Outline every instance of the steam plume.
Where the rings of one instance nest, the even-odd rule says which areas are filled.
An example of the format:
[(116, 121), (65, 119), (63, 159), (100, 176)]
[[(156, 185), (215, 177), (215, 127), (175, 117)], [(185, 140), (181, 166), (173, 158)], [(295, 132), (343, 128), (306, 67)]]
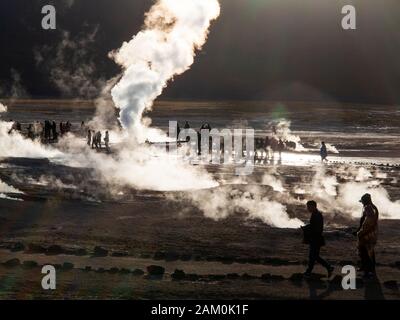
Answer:
[(217, 0), (159, 0), (146, 15), (145, 26), (131, 41), (125, 42), (119, 50), (110, 54), (124, 69), (124, 73), (120, 81), (112, 90), (112, 95), (115, 105), (121, 110), (120, 119), (123, 126), (133, 132), (135, 137), (139, 141), (144, 141), (150, 133), (146, 125), (141, 122), (144, 111), (151, 109), (156, 98), (160, 96), (168, 81), (172, 80), (174, 76), (182, 74), (189, 69), (194, 62), (195, 51), (200, 49), (206, 41), (211, 21), (217, 18), (220, 12), (220, 7)]

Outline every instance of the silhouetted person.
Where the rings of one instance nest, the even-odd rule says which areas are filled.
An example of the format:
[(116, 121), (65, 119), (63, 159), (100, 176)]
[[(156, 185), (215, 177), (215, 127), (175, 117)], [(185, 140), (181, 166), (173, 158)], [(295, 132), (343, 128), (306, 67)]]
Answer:
[(91, 147), (93, 150), (96, 146), (96, 141), (97, 137), (95, 132), (93, 129), (92, 134), (92, 140)]
[(283, 143), (282, 139), (279, 139), (278, 143), (278, 147), (279, 159), (282, 159), (282, 151), (284, 150), (285, 146), (284, 141)]
[(53, 140), (57, 140), (58, 136), (57, 130), (57, 126), (55, 121), (52, 121), (51, 127), (52, 135)]
[(105, 145), (107, 152), (109, 151), (109, 132), (107, 131), (106, 130), (104, 139)]
[(363, 205), (363, 211), (362, 216), (360, 221), (360, 225), (356, 233), (358, 240), (358, 249), (359, 255), (361, 262), (361, 266), (359, 270), (364, 272), (364, 276), (369, 277), (374, 275), (375, 273), (376, 262), (375, 257), (375, 247), (377, 242), (378, 232), (378, 228), (379, 212), (376, 206), (372, 202), (371, 195), (367, 193), (363, 195), (360, 201)]
[(87, 130), (87, 145), (90, 146), (91, 146), (92, 140), (92, 132), (89, 128), (89, 130)]
[(51, 139), (52, 133), (51, 135), (52, 131), (52, 125), (50, 121), (48, 120), (46, 120), (45, 123), (45, 139), (47, 142)]
[(324, 141), (323, 143), (322, 141), (320, 151), (321, 161), (324, 162), (322, 161), (327, 161), (328, 151), (327, 153), (327, 148)]
[(310, 222), (306, 227), (302, 227), (304, 234), (304, 242), (309, 245), (309, 256), (308, 267), (304, 275), (305, 277), (309, 277), (311, 274), (316, 261), (327, 269), (328, 274), (328, 278), (331, 276), (334, 269), (329, 263), (320, 257), (320, 251), (321, 247), (325, 245), (325, 241), (323, 235), (324, 222), (322, 213), (317, 209), (317, 203), (314, 201), (307, 201), (307, 210), (311, 213)]
[(190, 127), (189, 123), (187, 122), (189, 121), (186, 121), (184, 127), (184, 129), (189, 129)]
[(181, 129), (179, 125), (179, 122), (177, 125), (177, 141), (179, 141), (179, 135), (181, 131)]

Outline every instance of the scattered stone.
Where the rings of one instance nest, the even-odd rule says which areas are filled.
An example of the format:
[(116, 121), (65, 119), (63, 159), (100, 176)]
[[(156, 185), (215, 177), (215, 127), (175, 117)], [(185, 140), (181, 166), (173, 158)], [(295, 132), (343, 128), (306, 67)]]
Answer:
[(227, 278), (226, 277), (225, 275), (208, 275), (207, 278), (211, 281), (221, 281)]
[(104, 257), (108, 255), (108, 250), (105, 249), (99, 246), (96, 246), (94, 249), (93, 256), (96, 257)]
[(250, 275), (246, 273), (245, 273), (241, 276), (242, 280), (252, 280), (257, 278), (257, 277)]
[(44, 253), (46, 252), (46, 248), (43, 247), (43, 246), (35, 244), (29, 244), (28, 247), (28, 249), (24, 252), (32, 254)]
[(186, 275), (184, 271), (183, 270), (179, 270), (177, 268), (171, 276), (173, 280), (184, 280)]
[(83, 271), (88, 272), (92, 271), (92, 267), (90, 266), (86, 266)]
[(193, 282), (198, 281), (200, 277), (198, 276), (200, 275), (194, 274), (188, 274), (186, 275), (186, 279), (187, 281), (191, 281)]
[(61, 246), (57, 245), (53, 245), (49, 247), (48, 247), (46, 251), (46, 255), (58, 255), (63, 253), (63, 248)]
[(20, 260), (16, 258), (9, 260), (2, 264), (6, 267), (13, 268), (11, 267), (16, 267), (20, 265)]
[(398, 291), (399, 289), (397, 281), (393, 280), (389, 280), (389, 281), (384, 282), (384, 286), (389, 289)]
[(290, 282), (291, 281), (294, 282), (302, 282), (304, 278), (303, 274), (299, 273), (295, 273), (293, 274), (289, 277)]
[(84, 256), (88, 255), (87, 250), (83, 248), (78, 248), (80, 249), (71, 250), (71, 254), (73, 255), (80, 256)]
[(338, 263), (342, 266), (349, 265), (353, 265), (353, 262), (349, 260), (342, 260)]
[(156, 260), (165, 260), (165, 253), (163, 252), (156, 252), (154, 255), (153, 259)]
[(147, 266), (147, 271), (149, 275), (156, 276), (160, 276), (164, 275), (166, 269), (160, 266), (152, 265), (149, 266)]
[(119, 271), (119, 273), (124, 274), (129, 274), (130, 272), (130, 270), (125, 268), (121, 268)]
[(39, 264), (35, 261), (24, 261), (23, 263), (23, 267), (27, 269), (31, 269), (37, 267), (38, 265)]
[(177, 261), (179, 258), (179, 254), (178, 254), (174, 252), (167, 252), (165, 255), (165, 260), (168, 261)]
[(139, 269), (134, 269), (136, 270), (132, 271), (132, 274), (135, 276), (141, 276), (145, 274), (145, 272), (143, 270)]
[(231, 273), (227, 274), (227, 279), (235, 280), (239, 278), (240, 278), (239, 274), (235, 273)]
[(112, 252), (111, 256), (116, 257), (124, 257), (128, 256), (128, 253), (126, 252), (118, 251), (114, 251), (116, 252)]
[(232, 264), (234, 262), (234, 258), (232, 257), (221, 257), (220, 263), (221, 262), (224, 264)]
[(71, 270), (75, 267), (74, 266), (72, 263), (68, 262), (64, 262), (62, 266), (62, 270), (66, 271)]
[(109, 271), (109, 273), (114, 274), (118, 273), (119, 271), (119, 269), (115, 267), (112, 267)]
[(271, 282), (276, 282), (283, 281), (286, 279), (283, 276), (279, 275), (272, 275), (268, 273), (261, 275), (261, 279), (264, 281)]
[(192, 257), (191, 256), (190, 254), (185, 254), (181, 255), (180, 259), (183, 261), (190, 261)]
[(7, 247), (10, 251), (14, 252), (23, 251), (25, 248), (24, 244), (20, 242), (16, 242), (11, 244)]

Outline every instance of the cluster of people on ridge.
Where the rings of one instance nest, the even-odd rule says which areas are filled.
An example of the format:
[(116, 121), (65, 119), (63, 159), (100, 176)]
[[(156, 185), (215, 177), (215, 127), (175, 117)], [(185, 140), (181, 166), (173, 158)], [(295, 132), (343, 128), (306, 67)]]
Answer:
[(57, 125), (55, 121), (46, 120), (43, 122), (36, 121), (27, 125), (27, 132), (25, 133), (20, 122), (11, 120), (14, 123), (8, 133), (10, 134), (14, 131), (18, 132), (22, 134), (26, 134), (26, 136), (32, 140), (40, 139), (41, 143), (46, 143), (57, 142), (59, 136), (62, 136), (67, 133), (71, 132), (72, 128), (72, 124), (68, 121), (64, 123), (65, 122), (59, 122), (59, 131), (57, 131)]
[[(378, 235), (378, 228), (379, 212), (377, 207), (373, 204), (371, 195), (367, 193), (362, 196), (360, 200), (363, 206), (363, 210), (362, 215), (358, 229), (352, 234), (357, 237), (357, 247), (361, 265), (358, 271), (364, 272), (364, 277), (369, 278), (376, 276), (376, 270), (375, 247), (377, 243)], [(329, 263), (320, 256), (321, 247), (325, 245), (325, 240), (323, 236), (324, 222), (322, 213), (318, 210), (316, 202), (312, 200), (307, 202), (307, 208), (311, 215), (309, 224), (302, 228), (304, 235), (304, 243), (309, 244), (309, 252), (308, 267), (304, 274), (305, 277), (310, 277), (316, 261), (326, 268), (328, 273), (328, 277), (330, 277), (334, 269)]]
[[(91, 147), (92, 149), (101, 150), (102, 146), (102, 135), (101, 131), (97, 131), (89, 129), (87, 131), (87, 145)], [(110, 150), (109, 145), (110, 139), (109, 135), (109, 131), (106, 131), (103, 139), (105, 148), (108, 153)]]

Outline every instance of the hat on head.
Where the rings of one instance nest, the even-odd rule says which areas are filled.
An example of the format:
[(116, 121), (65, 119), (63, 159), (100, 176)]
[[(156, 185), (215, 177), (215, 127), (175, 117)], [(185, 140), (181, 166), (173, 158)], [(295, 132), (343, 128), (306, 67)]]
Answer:
[(359, 202), (363, 203), (364, 202), (370, 202), (372, 201), (371, 196), (369, 193), (367, 193), (363, 195), (359, 201)]

